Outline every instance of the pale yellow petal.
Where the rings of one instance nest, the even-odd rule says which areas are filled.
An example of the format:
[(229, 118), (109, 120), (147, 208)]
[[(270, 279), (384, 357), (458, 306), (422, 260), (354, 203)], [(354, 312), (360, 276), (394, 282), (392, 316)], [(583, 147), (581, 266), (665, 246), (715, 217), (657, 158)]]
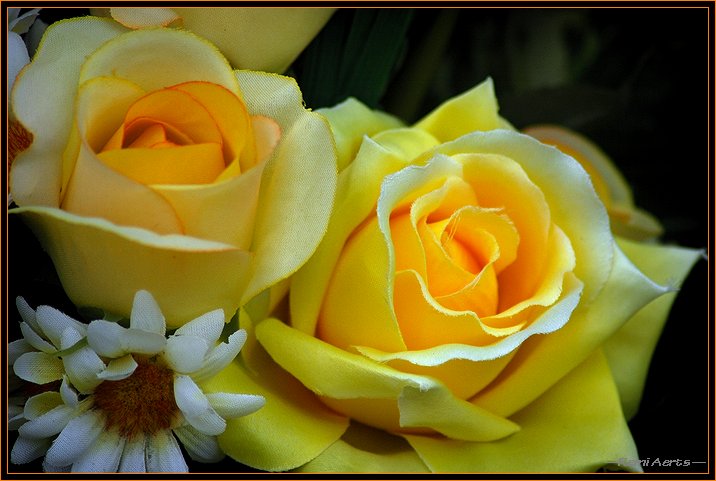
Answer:
[[(393, 428), (431, 429), (453, 438), (487, 441), (506, 437), (520, 428), (515, 424), (456, 397), (443, 385), (430, 378), (401, 372), (358, 355), (344, 351), (290, 327), (273, 318), (269, 318), (256, 325), (256, 334), (259, 341), (273, 359), (311, 390), (331, 399), (331, 406), (335, 408), (349, 406), (351, 418), (361, 420), (365, 401), (368, 417), (376, 413), (370, 409), (371, 401), (397, 401), (399, 419), (392, 419)], [(340, 403), (343, 399), (356, 402), (345, 404)], [(436, 401), (442, 406), (440, 410), (435, 409)]]
[(358, 152), (364, 136), (371, 136), (385, 130), (402, 127), (402, 122), (396, 118), (382, 112), (370, 109), (359, 101), (351, 97), (333, 107), (316, 110), (328, 119), (338, 149), (338, 167), (340, 172), (351, 163)]
[(335, 9), (321, 8), (233, 8), (172, 8), (180, 16), (184, 28), (204, 37), (216, 45), (236, 68), (282, 73), (321, 29), (333, 13)]
[[(679, 292), (671, 292), (653, 301), (638, 312), (604, 344), (603, 348), (618, 387), (624, 411), (627, 418), (631, 418), (638, 409), (651, 358), (672, 304)], [(619, 245), (632, 262), (654, 281), (676, 287), (684, 281), (692, 267), (701, 257), (702, 251), (671, 246), (652, 244), (642, 244), (620, 239)]]
[(316, 397), (296, 380), (278, 367), (262, 352), (263, 359), (257, 360), (253, 366), (257, 371), (246, 369), (237, 360), (203, 385), (205, 392), (249, 393), (263, 396), (267, 403), (259, 410), (247, 416), (227, 420), (227, 429), (219, 437), (219, 444), (226, 454), (235, 460), (258, 469), (273, 471), (283, 471), (295, 468), (309, 462), (340, 438), (348, 426), (348, 419), (334, 413), (321, 404)]
[(300, 91), (295, 81), (287, 77), (257, 72), (236, 72), (250, 114), (267, 116), (279, 124), (282, 139), (268, 160), (264, 169), (251, 251), (253, 255), (251, 281), (241, 300), (243, 304), (267, 288), (288, 277), (307, 261), (318, 245), (326, 230), (335, 195), (337, 173), (335, 148), (327, 122), (323, 117), (304, 108)]
[(594, 472), (608, 464), (616, 464), (620, 461), (638, 459), (636, 448), (621, 410), (618, 394), (603, 354), (598, 350), (542, 396), (511, 418), (523, 428), (506, 439), (491, 443), (472, 443), (418, 436), (405, 436), (433, 472), (507, 472), (513, 473), (558, 472)]
[(118, 226), (102, 219), (80, 217), (57, 209), (37, 207), (12, 210), (29, 225), (54, 262), (64, 289), (75, 304), (81, 306), (100, 307), (109, 313), (129, 317), (135, 292), (142, 289), (150, 291), (157, 301), (167, 319), (167, 328), (177, 327), (209, 311), (221, 308), (229, 319), (238, 307), (238, 300), (246, 284), (250, 254), (233, 246), (179, 235), (162, 236), (143, 229)]
[(389, 473), (430, 472), (410, 445), (402, 439), (386, 432), (374, 429), (358, 423), (352, 423), (342, 438), (331, 445), (315, 459), (296, 470), (298, 472), (312, 473), (323, 472), (352, 473)]
[(498, 107), (492, 80), (488, 79), (468, 91), (445, 102), (417, 123), (415, 127), (427, 131), (442, 142), (450, 141), (470, 132), (491, 130), (501, 128), (501, 124), (498, 114)]
[(80, 69), (87, 56), (106, 41), (126, 32), (125, 28), (110, 20), (85, 17), (57, 22), (48, 28), (31, 64), (18, 77), (12, 93), (12, 107), (17, 119), (35, 137), (32, 145), (15, 159), (10, 174), (13, 200), (20, 206), (33, 205), (59, 206), (62, 180), (62, 155), (73, 125), (72, 119)]
[(109, 8), (112, 18), (128, 28), (134, 29), (152, 27), (162, 27), (167, 26), (180, 19), (179, 15), (170, 8), (145, 7), (137, 8), (115, 8)]
[(88, 57), (82, 68), (79, 80), (80, 84), (94, 77), (107, 76), (119, 77), (136, 83), (139, 87), (148, 92), (191, 81), (205, 81), (223, 86), (235, 94), (240, 95), (237, 81), (227, 61), (216, 47), (204, 39), (184, 30), (166, 29), (148, 29), (131, 31), (103, 44)]

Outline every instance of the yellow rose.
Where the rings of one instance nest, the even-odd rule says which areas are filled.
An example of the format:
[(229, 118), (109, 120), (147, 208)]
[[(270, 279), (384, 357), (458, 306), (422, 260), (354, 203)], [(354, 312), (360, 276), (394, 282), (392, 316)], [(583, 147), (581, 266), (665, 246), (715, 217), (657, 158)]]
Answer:
[(682, 280), (700, 253), (682, 248), (640, 244), (613, 237), (605, 207), (595, 192), (587, 172), (572, 157), (513, 130), (499, 116), (490, 80), (462, 95), (447, 102), (411, 128), (401, 128), (396, 120), (351, 100), (325, 111), (338, 142), (340, 172), (336, 203), (327, 233), (313, 257), (291, 280), (289, 317), (258, 319), (242, 310), (239, 322), (252, 333), (241, 362), (228, 367), (209, 387), (214, 390), (241, 390), (247, 385), (267, 398), (265, 409), (248, 419), (231, 421), (219, 443), (232, 458), (261, 469), (279, 470), (487, 472), (504, 471), (591, 471), (620, 458), (638, 458), (624, 415), (638, 404), (648, 359), (673, 297), (673, 283)]
[(154, 294), (176, 327), (210, 309), (223, 308), (229, 319), (238, 307), (297, 270), (313, 252), (326, 228), (336, 182), (335, 149), (326, 119), (303, 108), (300, 91), (293, 80), (273, 74), (233, 70), (213, 44), (189, 32), (164, 28), (130, 31), (111, 20), (89, 17), (58, 22), (49, 28), (32, 63), (21, 72), (11, 96), (17, 119), (32, 136), (34, 142), (13, 161), (10, 190), (21, 214), (52, 258), (66, 292), (77, 306), (97, 306), (115, 314), (129, 315), (135, 291), (145, 288)]
[(178, 26), (198, 34), (215, 44), (235, 67), (243, 69), (260, 70), (280, 73), (284, 72), (327, 22), (336, 9), (329, 8), (218, 8), (214, 7), (162, 8), (134, 7), (128, 8), (92, 9), (93, 14), (110, 16), (128, 28), (143, 28), (159, 26)]

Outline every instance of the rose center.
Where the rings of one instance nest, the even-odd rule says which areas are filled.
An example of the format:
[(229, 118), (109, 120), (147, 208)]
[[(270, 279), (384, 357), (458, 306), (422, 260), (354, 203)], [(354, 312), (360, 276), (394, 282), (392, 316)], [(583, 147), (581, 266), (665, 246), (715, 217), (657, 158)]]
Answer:
[(173, 378), (173, 372), (163, 365), (153, 360), (137, 360), (138, 365), (133, 374), (126, 378), (118, 381), (105, 381), (96, 388), (94, 395), (94, 407), (104, 412), (107, 429), (116, 428), (123, 437), (130, 438), (140, 434), (150, 435), (159, 431), (171, 428), (179, 413), (174, 397)]

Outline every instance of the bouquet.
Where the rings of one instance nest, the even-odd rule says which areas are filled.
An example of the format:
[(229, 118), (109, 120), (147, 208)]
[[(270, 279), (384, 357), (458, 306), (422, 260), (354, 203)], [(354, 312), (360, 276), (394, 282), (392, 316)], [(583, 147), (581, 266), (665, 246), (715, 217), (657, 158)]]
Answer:
[[(693, 52), (699, 40), (699, 9), (667, 11), (468, 9), (126, 8), (14, 10), (9, 20), (8, 185), (8, 419), (11, 470), (94, 472), (278, 471), (363, 473), (420, 472), (503, 473), (625, 471), (697, 471), (706, 469), (705, 426), (653, 418), (676, 412), (697, 424), (705, 414), (705, 350), (694, 341), (708, 330), (696, 285), (705, 283), (704, 190), (691, 187), (696, 162), (706, 160), (699, 124), (703, 99)], [(667, 24), (684, 33), (682, 43), (664, 40), (645, 52), (648, 34)], [(654, 18), (646, 27), (636, 14)]]

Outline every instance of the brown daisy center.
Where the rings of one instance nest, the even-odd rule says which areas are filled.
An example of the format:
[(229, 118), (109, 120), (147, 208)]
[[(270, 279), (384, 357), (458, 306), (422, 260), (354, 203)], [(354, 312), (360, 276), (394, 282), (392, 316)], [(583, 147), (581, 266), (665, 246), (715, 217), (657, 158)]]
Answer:
[(162, 430), (171, 428), (179, 413), (174, 397), (173, 372), (165, 366), (154, 360), (137, 359), (138, 366), (132, 375), (119, 381), (104, 381), (94, 391), (94, 407), (104, 412), (107, 429), (117, 429), (122, 437), (131, 438), (140, 434), (150, 435)]

